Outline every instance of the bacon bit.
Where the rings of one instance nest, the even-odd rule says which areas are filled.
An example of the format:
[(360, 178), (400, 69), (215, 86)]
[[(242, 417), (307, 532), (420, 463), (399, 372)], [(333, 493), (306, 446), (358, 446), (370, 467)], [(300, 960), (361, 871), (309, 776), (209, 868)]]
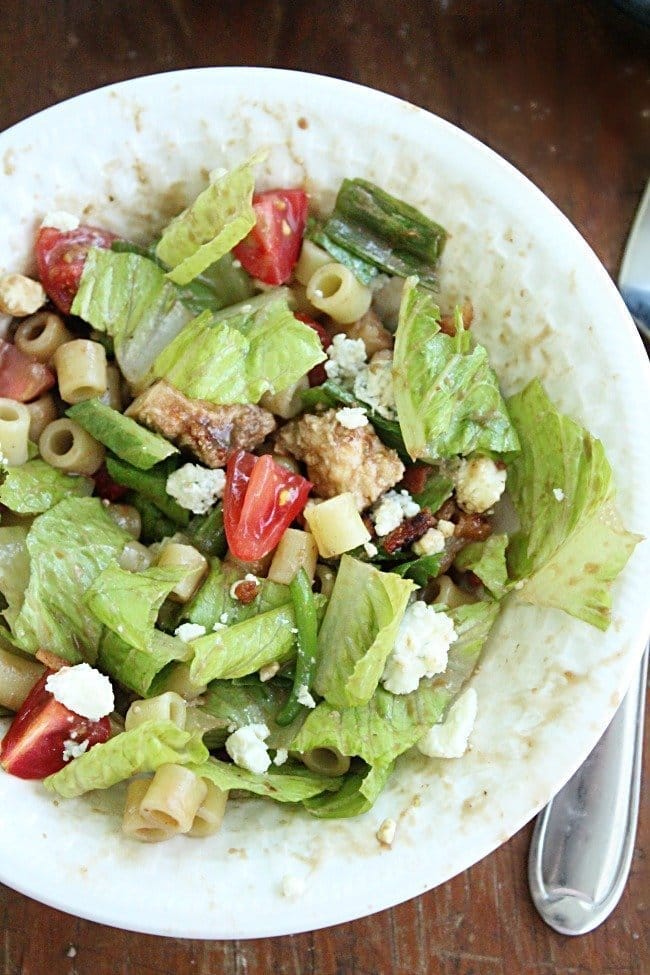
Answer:
[(35, 654), (35, 658), (50, 670), (57, 671), (64, 667), (70, 666), (70, 662), (47, 650), (43, 649), (39, 649)]
[(245, 605), (252, 603), (257, 596), (259, 591), (259, 584), (250, 580), (244, 580), (237, 585), (234, 589), (234, 593), (239, 602)]
[(364, 525), (368, 531), (371, 537), (376, 537), (376, 532), (374, 523), (371, 518), (369, 514), (366, 513), (361, 515), (362, 520)]
[(400, 486), (407, 490), (412, 496), (421, 493), (425, 488), (431, 469), (430, 465), (416, 463), (407, 467)]
[(434, 514), (435, 520), (442, 520), (453, 521), (455, 517), (459, 514), (459, 509), (454, 499), (450, 497)]
[(421, 511), (413, 517), (406, 519), (383, 539), (383, 548), (389, 555), (409, 545), (423, 537), (429, 529), (435, 526), (435, 517), (426, 509)]
[[(440, 330), (445, 334), (452, 337), (456, 334), (455, 322), (453, 314), (441, 316), (440, 325)], [(470, 300), (466, 299), (461, 309), (461, 314), (465, 328), (470, 329), (474, 316), (473, 306)]]
[(462, 539), (469, 541), (481, 541), (486, 539), (492, 532), (492, 526), (488, 519), (479, 514), (469, 514), (461, 511), (456, 526), (455, 535)]

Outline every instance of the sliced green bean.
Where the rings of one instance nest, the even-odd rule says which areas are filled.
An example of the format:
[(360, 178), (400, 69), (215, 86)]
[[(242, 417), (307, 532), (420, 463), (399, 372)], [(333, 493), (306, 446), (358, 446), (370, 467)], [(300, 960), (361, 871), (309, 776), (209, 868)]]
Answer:
[(310, 581), (304, 569), (300, 568), (289, 585), (294, 612), (298, 648), (295, 665), (293, 688), (286, 703), (275, 719), (279, 725), (286, 726), (294, 720), (304, 706), (298, 699), (304, 689), (310, 687), (314, 677), (317, 655), (317, 639), (318, 625), (316, 603)]

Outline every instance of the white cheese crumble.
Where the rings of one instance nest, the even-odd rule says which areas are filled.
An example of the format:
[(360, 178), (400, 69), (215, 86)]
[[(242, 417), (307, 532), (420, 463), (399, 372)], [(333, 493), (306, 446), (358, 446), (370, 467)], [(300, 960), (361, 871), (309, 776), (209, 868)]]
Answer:
[(280, 664), (276, 661), (261, 667), (258, 675), (261, 682), (267, 682), (273, 678), (278, 672), (280, 668)]
[(97, 721), (114, 711), (114, 697), (112, 685), (108, 677), (86, 663), (62, 668), (48, 677), (45, 687), (57, 701), (73, 712), (92, 721)]
[(519, 580), (519, 581), (515, 583), (513, 587), (515, 591), (516, 590), (519, 591), (523, 589), (525, 585), (525, 580)]
[(400, 624), (393, 649), (386, 662), (382, 678), (385, 688), (395, 694), (407, 694), (417, 689), (421, 677), (431, 677), (445, 671), (447, 667), (449, 647), (457, 638), (452, 619), (445, 612), (436, 612), (434, 608), (421, 601), (417, 601), (408, 607)]
[(283, 896), (288, 899), (297, 899), (305, 894), (306, 886), (305, 881), (293, 875), (285, 875), (282, 880), (281, 888)]
[(368, 418), (365, 411), (362, 407), (344, 407), (336, 412), (335, 416), (337, 421), (344, 427), (351, 430), (354, 430), (362, 427), (368, 425)]
[(553, 494), (556, 500), (559, 502), (563, 501), (565, 499), (565, 495), (564, 491), (560, 488), (553, 488)]
[(364, 549), (369, 558), (372, 558), (378, 554), (378, 547), (371, 542), (366, 542), (363, 546)]
[(78, 742), (71, 738), (65, 740), (63, 746), (63, 761), (67, 762), (80, 756), (89, 748), (89, 742), (87, 739), (81, 742)]
[(421, 539), (417, 540), (412, 546), (413, 552), (420, 556), (434, 555), (445, 550), (445, 537), (441, 531), (437, 528), (430, 528)]
[[(227, 625), (229, 617), (227, 612), (222, 612), (220, 615), (219, 621), (223, 626)], [(216, 623), (215, 625), (215, 630), (216, 628)]]
[(474, 688), (468, 687), (459, 697), (451, 707), (444, 722), (434, 725), (424, 737), (417, 744), (418, 749), (424, 754), (430, 757), (451, 758), (460, 758), (466, 751), (476, 718), (477, 712), (477, 694)]
[(392, 357), (378, 352), (373, 358), (370, 364), (363, 369), (359, 371), (354, 381), (353, 392), (357, 398), (367, 404), (385, 419), (395, 419), (397, 414), (392, 373)]
[(439, 519), (436, 525), (437, 530), (446, 538), (452, 537), (455, 532), (455, 526), (453, 522), (445, 519)]
[(394, 841), (397, 824), (395, 820), (391, 818), (386, 818), (380, 825), (377, 831), (376, 836), (378, 840), (382, 845), (390, 847)]
[(309, 691), (308, 686), (303, 684), (298, 687), (296, 698), (299, 703), (307, 708), (312, 709), (316, 707), (316, 703), (313, 697)]
[(257, 585), (259, 582), (258, 577), (251, 573), (247, 573), (243, 579), (239, 579), (232, 583), (230, 587), (229, 594), (231, 599), (238, 599), (237, 592), (237, 588), (244, 582), (252, 582)]
[(259, 774), (266, 772), (272, 762), (265, 741), (270, 733), (269, 728), (263, 723), (246, 725), (236, 730), (226, 739), (225, 746), (227, 753), (237, 765), (254, 773)]
[(65, 211), (53, 211), (46, 214), (41, 224), (41, 228), (50, 228), (58, 230), (62, 232), (68, 232), (77, 229), (80, 224), (79, 218)]
[(387, 535), (401, 524), (405, 517), (412, 517), (420, 511), (420, 507), (412, 498), (408, 491), (404, 490), (399, 491), (391, 490), (384, 494), (375, 505), (369, 515), (374, 523), (377, 535), (382, 537)]
[(366, 364), (366, 352), (365, 345), (362, 339), (349, 339), (342, 332), (334, 336), (332, 344), (327, 351), (328, 359), (323, 365), (328, 378), (345, 386), (352, 386), (358, 373)]
[(219, 622), (215, 622), (212, 628), (213, 633), (214, 632), (218, 632), (219, 631), (227, 628), (226, 624), (224, 622), (218, 621)]
[(284, 765), (288, 758), (288, 750), (284, 748), (276, 749), (276, 753), (273, 759), (273, 764), (278, 767)]
[(171, 474), (168, 478), (166, 484), (166, 492), (182, 507), (191, 511), (196, 514), (205, 514), (212, 508), (218, 499), (222, 497), (226, 481), (225, 472), (221, 469), (208, 469), (195, 464), (187, 463)]
[(199, 637), (203, 636), (206, 632), (206, 628), (199, 624), (189, 622), (185, 622), (178, 626), (174, 631), (174, 635), (180, 638), (185, 644)]
[(483, 513), (492, 507), (499, 499), (505, 490), (507, 471), (498, 467), (493, 460), (487, 457), (477, 457), (469, 459), (461, 459), (453, 470), (452, 475), (456, 491), (456, 499), (459, 506), (468, 513)]
[(47, 301), (47, 295), (40, 282), (20, 274), (14, 273), (0, 277), (0, 312), (13, 317), (24, 317), (32, 314), (39, 310)]

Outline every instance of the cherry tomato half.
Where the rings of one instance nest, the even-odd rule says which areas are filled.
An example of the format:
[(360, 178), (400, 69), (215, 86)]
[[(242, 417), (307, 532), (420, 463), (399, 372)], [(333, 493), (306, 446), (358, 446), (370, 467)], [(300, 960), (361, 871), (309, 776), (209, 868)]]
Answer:
[(229, 458), (226, 470), (226, 484), (223, 503), (225, 533), (230, 551), (237, 558), (243, 561), (254, 561), (269, 553), (278, 543), (283, 533), (304, 508), (312, 485), (306, 479), (274, 462), (269, 455), (257, 456), (244, 451), (238, 451)]
[(289, 279), (300, 252), (305, 227), (308, 205), (307, 193), (300, 189), (276, 189), (253, 195), (252, 203), (256, 214), (256, 224), (245, 239), (234, 248), (234, 254), (248, 273), (265, 283), (275, 285), (283, 284)]
[(109, 248), (117, 236), (108, 231), (87, 225), (81, 225), (75, 229), (68, 231), (61, 231), (51, 227), (42, 227), (37, 234), (35, 249), (39, 276), (42, 284), (49, 297), (62, 312), (68, 314), (77, 291), (89, 248)]
[(55, 382), (55, 374), (49, 367), (33, 360), (19, 349), (15, 345), (0, 338), (0, 397), (4, 397), (21, 402), (28, 402), (40, 396), (52, 387)]
[(64, 744), (68, 739), (80, 744), (88, 740), (88, 747), (109, 739), (111, 730), (109, 717), (94, 722), (71, 711), (55, 699), (45, 687), (48, 676), (54, 672), (48, 669), (34, 686), (14, 718), (0, 746), (0, 763), (7, 772), (24, 779), (41, 779), (65, 767)]
[[(324, 351), (327, 351), (332, 344), (332, 339), (324, 326), (306, 314), (301, 312), (296, 312), (293, 317), (310, 326), (317, 333)], [(326, 381), (327, 375), (324, 367), (325, 363), (319, 363), (309, 371), (308, 376), (310, 387), (321, 385)]]

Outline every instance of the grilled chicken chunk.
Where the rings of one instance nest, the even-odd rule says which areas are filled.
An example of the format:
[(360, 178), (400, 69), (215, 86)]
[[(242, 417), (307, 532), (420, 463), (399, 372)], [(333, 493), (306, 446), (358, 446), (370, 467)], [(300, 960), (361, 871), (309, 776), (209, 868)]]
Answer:
[(244, 404), (216, 405), (203, 400), (193, 400), (186, 397), (165, 380), (156, 383), (138, 396), (125, 413), (195, 455), (197, 459), (210, 468), (223, 467), (230, 452), (240, 449), (251, 450), (260, 444), (277, 426), (271, 413), (257, 406)]

